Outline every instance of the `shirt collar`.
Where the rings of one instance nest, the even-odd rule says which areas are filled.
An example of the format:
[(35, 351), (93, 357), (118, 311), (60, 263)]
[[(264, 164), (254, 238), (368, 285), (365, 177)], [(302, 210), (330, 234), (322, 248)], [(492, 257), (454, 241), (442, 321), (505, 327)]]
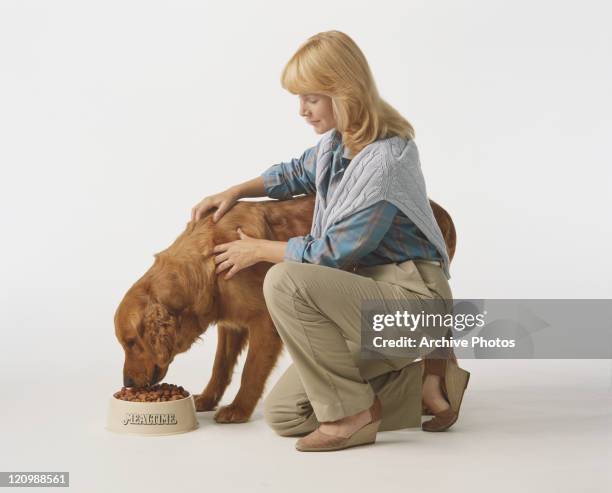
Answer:
[(350, 159), (351, 159), (351, 155), (350, 151), (347, 147), (342, 144), (344, 150), (343, 151), (343, 158)]
[(332, 176), (346, 168), (345, 159), (350, 160), (351, 156), (350, 150), (343, 144), (341, 134), (335, 129), (333, 139), (333, 154), (331, 166), (331, 170)]

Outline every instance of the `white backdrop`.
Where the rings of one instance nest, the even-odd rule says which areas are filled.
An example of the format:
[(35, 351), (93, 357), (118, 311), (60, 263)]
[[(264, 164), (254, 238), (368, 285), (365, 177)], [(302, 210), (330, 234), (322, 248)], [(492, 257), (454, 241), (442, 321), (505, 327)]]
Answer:
[[(343, 30), (355, 40), (368, 58), (381, 95), (414, 125), (429, 196), (452, 213), (459, 241), (450, 280), (455, 297), (510, 298), (611, 298), (611, 199), (612, 65), (609, 3), (602, 1), (408, 1), (213, 2), (183, 1), (1, 1), (0, 6), (0, 212), (2, 230), (1, 313), (2, 343), (1, 384), (21, 396), (86, 387), (99, 404), (88, 427), (102, 426), (107, 396), (121, 385), (122, 351), (114, 336), (113, 314), (124, 293), (153, 263), (153, 254), (169, 246), (188, 223), (191, 207), (203, 197), (256, 176), (272, 164), (297, 157), (320, 138), (298, 115), (298, 98), (280, 88), (280, 73), (287, 60), (308, 36), (329, 29)], [(215, 346), (214, 329), (203, 342), (176, 360), (166, 379), (198, 392), (207, 381)], [(539, 362), (544, 385), (562, 380), (605, 388), (609, 381), (610, 362), (586, 361), (573, 366), (565, 362)], [(532, 382), (529, 366), (483, 363), (489, 369), (473, 381), (476, 388), (497, 388), (502, 373), (511, 385)], [(27, 470), (55, 465), (28, 461), (15, 436), (11, 466)], [(8, 406), (17, 421), (29, 406), (18, 399)], [(289, 363), (285, 356), (274, 376)], [(465, 362), (474, 370), (482, 362)]]

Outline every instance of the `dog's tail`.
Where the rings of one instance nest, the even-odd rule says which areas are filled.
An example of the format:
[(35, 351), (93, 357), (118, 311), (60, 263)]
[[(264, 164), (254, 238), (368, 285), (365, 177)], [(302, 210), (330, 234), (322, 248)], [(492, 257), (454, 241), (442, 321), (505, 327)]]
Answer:
[(441, 206), (432, 200), (430, 199), (429, 201), (436, 220), (442, 233), (446, 246), (449, 259), (449, 263), (453, 259), (456, 248), (456, 231), (454, 223), (449, 213)]

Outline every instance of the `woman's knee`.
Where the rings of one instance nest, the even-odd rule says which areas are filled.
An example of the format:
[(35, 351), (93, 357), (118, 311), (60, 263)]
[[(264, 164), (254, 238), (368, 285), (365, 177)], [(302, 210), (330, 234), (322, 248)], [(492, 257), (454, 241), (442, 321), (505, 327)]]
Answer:
[(304, 424), (309, 418), (309, 416), (303, 416), (297, 413), (288, 412), (287, 408), (281, 404), (276, 402), (268, 397), (264, 401), (264, 406), (263, 413), (264, 419), (268, 426), (274, 430), (279, 436), (292, 436), (303, 433)]
[(273, 265), (267, 272), (264, 278), (263, 285), (263, 293), (266, 300), (271, 300), (274, 289), (282, 289), (282, 284), (287, 282), (288, 262), (280, 262)]
[(265, 421), (270, 427), (276, 431), (278, 427), (282, 422), (282, 420), (275, 404), (269, 397), (266, 397), (263, 402), (263, 416)]
[(274, 430), (278, 434), (282, 434), (285, 427), (285, 421), (281, 415), (278, 411), (277, 407), (267, 399), (264, 402), (263, 417), (268, 426)]

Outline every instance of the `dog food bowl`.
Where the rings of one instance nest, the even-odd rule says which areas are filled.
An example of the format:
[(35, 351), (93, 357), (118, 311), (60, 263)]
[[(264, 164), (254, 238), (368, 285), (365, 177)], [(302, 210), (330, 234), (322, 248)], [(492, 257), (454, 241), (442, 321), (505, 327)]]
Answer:
[(125, 434), (134, 434), (150, 436), (158, 436), (184, 433), (198, 428), (198, 424), (193, 394), (187, 397), (173, 401), (159, 402), (138, 402), (122, 400), (112, 396), (109, 403), (106, 429), (115, 432)]

